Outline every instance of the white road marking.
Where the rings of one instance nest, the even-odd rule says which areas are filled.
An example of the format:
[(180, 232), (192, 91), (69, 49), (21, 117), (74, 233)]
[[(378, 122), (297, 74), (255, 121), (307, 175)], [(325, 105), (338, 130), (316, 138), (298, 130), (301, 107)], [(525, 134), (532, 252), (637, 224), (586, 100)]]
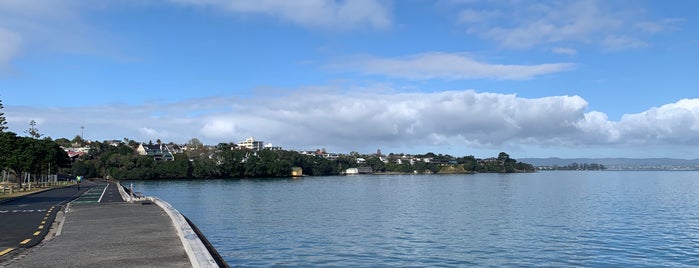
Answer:
[(107, 185), (104, 189), (98, 201), (97, 201), (98, 203), (101, 202), (102, 199), (109, 185), (108, 183)]
[(41, 212), (45, 212), (48, 210), (46, 209), (27, 209), (23, 210), (0, 210), (0, 213), (26, 213)]

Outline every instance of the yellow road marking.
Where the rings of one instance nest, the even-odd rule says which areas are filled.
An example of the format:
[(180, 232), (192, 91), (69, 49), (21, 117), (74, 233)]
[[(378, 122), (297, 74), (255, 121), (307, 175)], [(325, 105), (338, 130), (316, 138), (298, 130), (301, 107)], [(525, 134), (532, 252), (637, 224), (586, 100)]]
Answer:
[(43, 229), (44, 227), (44, 225), (41, 225), (37, 228), (39, 229)]
[(21, 242), (19, 243), (23, 245), (26, 244), (32, 240), (30, 239), (26, 239)]
[(41, 233), (41, 231), (37, 231), (32, 235), (37, 236)]
[(46, 223), (46, 221), (41, 221), (41, 223), (42, 225)]
[(0, 252), (0, 256), (2, 256), (14, 250), (16, 248), (9, 248), (5, 249), (1, 251)]

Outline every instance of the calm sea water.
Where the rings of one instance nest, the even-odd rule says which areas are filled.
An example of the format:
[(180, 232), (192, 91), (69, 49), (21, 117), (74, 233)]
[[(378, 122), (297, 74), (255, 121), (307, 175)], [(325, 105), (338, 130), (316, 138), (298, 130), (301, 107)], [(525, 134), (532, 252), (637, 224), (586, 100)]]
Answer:
[(523, 174), (430, 175), (307, 177), (302, 179), (272, 180), (134, 181), (135, 190), (165, 199), (196, 223), (231, 266), (260, 267), (278, 266), (427, 267), (480, 266), (629, 266), (668, 267), (699, 266), (699, 172), (567, 172)]

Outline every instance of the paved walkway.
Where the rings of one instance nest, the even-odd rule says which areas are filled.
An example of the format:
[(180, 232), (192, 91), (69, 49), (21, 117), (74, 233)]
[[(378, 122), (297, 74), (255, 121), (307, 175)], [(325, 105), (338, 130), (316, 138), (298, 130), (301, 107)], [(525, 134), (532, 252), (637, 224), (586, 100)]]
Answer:
[[(10, 267), (192, 267), (171, 218), (158, 206), (150, 202), (137, 202), (133, 204), (123, 202), (95, 202), (89, 193), (83, 201), (70, 204), (62, 227), (59, 234), (51, 240), (17, 254), (10, 260), (0, 265)], [(110, 191), (116, 185), (112, 184), (103, 191)]]

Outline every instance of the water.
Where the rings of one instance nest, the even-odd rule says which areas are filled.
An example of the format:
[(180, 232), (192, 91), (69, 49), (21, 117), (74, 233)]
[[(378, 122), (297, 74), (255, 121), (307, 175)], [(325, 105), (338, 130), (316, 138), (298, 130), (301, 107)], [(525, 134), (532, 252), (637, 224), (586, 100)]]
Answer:
[(231, 266), (260, 267), (278, 266), (427, 267), (484, 266), (623, 266), (670, 267), (699, 266), (699, 172), (577, 172), (567, 171), (523, 174), (431, 175), (311, 177), (295, 180), (243, 180), (135, 181), (136, 190), (165, 199), (196, 223)]

